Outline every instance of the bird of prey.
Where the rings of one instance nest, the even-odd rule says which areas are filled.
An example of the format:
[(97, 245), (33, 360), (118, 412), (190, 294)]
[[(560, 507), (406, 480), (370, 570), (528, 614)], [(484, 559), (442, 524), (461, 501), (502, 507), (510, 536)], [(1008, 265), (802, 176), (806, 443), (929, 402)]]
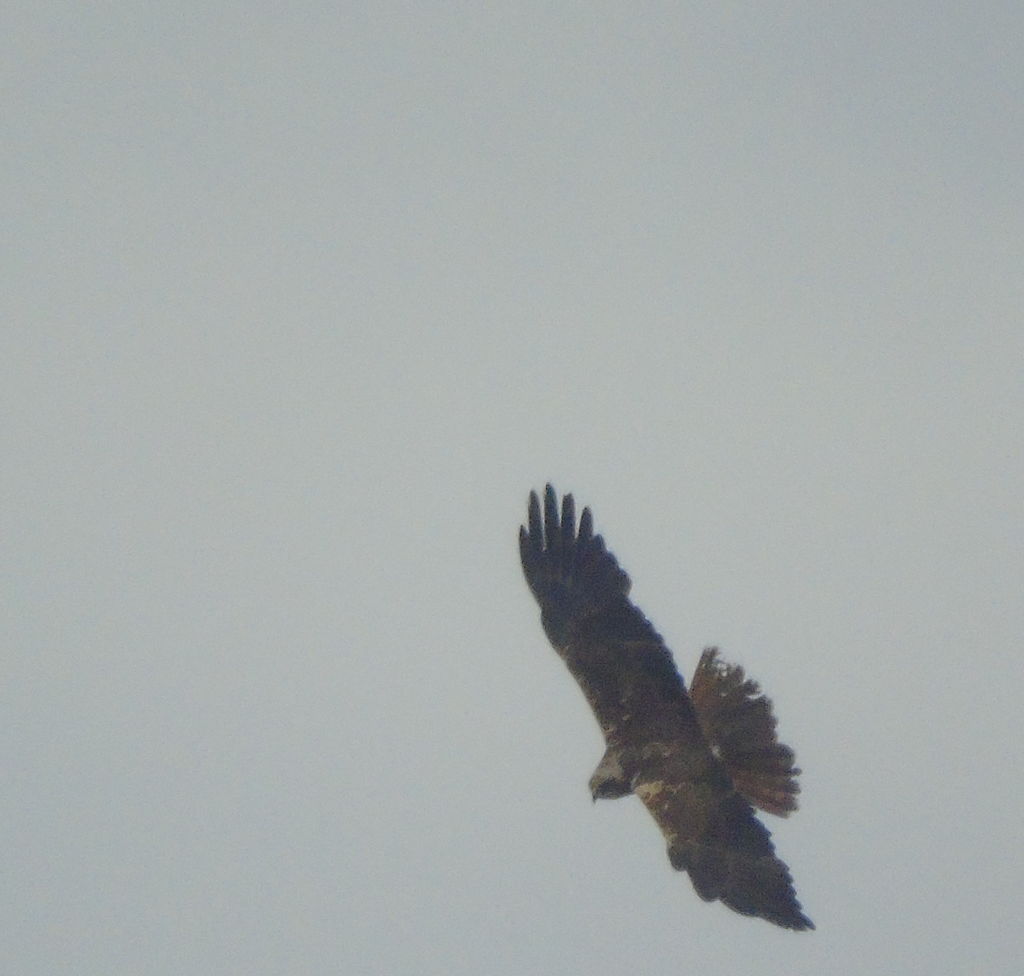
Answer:
[(803, 913), (787, 866), (776, 856), (769, 832), (756, 817), (753, 807), (782, 816), (796, 809), (797, 777), (793, 750), (777, 741), (771, 703), (739, 667), (722, 662), (715, 647), (704, 650), (688, 693), (667, 646), (644, 615), (629, 599), (630, 580), (594, 529), (590, 510), (584, 507), (577, 526), (573, 496), (565, 494), (560, 511), (554, 489), (548, 484), (543, 502), (531, 491), (527, 526), (520, 528), (520, 554), (526, 580), (540, 607), (544, 632), (580, 686), (599, 723), (607, 748), (589, 783), (593, 799), (638, 795), (664, 834), (672, 867), (687, 872), (698, 895), (706, 901), (720, 900), (734, 911), (798, 931), (815, 927)]

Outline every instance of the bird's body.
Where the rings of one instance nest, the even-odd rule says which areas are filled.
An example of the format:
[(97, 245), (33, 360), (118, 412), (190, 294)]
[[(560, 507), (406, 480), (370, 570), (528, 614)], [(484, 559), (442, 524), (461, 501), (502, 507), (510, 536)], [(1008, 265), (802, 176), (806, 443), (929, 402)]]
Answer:
[(594, 799), (638, 795), (664, 833), (672, 866), (687, 871), (698, 894), (705, 900), (721, 900), (732, 909), (793, 929), (814, 928), (801, 910), (787, 866), (775, 856), (769, 833), (756, 817), (751, 804), (782, 816), (794, 809), (797, 787), (793, 751), (776, 740), (771, 704), (739, 668), (720, 662), (714, 649), (704, 651), (689, 694), (667, 647), (644, 615), (628, 598), (630, 580), (594, 530), (589, 509), (583, 509), (577, 528), (572, 495), (564, 496), (560, 512), (552, 486), (547, 486), (543, 509), (536, 494), (531, 492), (528, 526), (520, 529), (520, 551), (525, 577), (541, 608), (542, 624), (550, 641), (579, 684), (600, 725), (607, 748), (589, 783)]

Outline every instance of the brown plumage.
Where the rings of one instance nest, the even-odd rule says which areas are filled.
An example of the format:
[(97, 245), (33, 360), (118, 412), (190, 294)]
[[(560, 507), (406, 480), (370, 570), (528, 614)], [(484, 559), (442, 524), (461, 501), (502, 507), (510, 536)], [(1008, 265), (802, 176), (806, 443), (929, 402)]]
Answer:
[(665, 837), (672, 866), (688, 873), (700, 898), (720, 901), (741, 914), (760, 917), (785, 928), (800, 930), (815, 927), (802, 912), (787, 866), (775, 854), (768, 830), (757, 819), (751, 805), (784, 816), (796, 808), (797, 778), (793, 750), (777, 741), (771, 704), (740, 668), (720, 661), (713, 647), (702, 654), (689, 694), (666, 645), (643, 614), (628, 598), (630, 580), (594, 530), (591, 512), (585, 507), (577, 525), (572, 495), (564, 495), (560, 512), (554, 490), (547, 485), (542, 513), (537, 493), (530, 493), (528, 527), (520, 528), (520, 552), (525, 577), (540, 606), (543, 629), (583, 691), (601, 727), (608, 748), (589, 782), (594, 799), (636, 794), (648, 808)]

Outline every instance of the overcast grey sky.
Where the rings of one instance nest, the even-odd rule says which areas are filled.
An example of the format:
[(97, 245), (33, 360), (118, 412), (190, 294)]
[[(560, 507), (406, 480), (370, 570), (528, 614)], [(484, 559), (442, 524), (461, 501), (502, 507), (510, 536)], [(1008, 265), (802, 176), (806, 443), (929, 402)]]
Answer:
[[(3, 16), (3, 579), (3, 870), (0, 971), (13, 974), (497, 974), (1018, 974), (1022, 954), (1024, 424), (1024, 10), (1019, 3), (270, 4), (12, 3)], [(763, 682), (805, 772), (802, 811), (770, 825), (817, 932), (795, 935), (699, 901), (638, 800), (591, 804), (586, 784), (602, 749), (598, 729), (572, 680), (546, 643), (517, 562), (516, 536), (529, 492), (549, 479), (587, 505), (687, 677), (708, 642)]]

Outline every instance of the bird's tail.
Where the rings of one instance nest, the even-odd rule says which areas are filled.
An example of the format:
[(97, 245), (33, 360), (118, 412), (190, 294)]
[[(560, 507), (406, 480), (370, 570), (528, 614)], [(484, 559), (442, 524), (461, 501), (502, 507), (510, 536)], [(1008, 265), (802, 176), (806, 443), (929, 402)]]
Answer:
[(725, 766), (737, 790), (753, 805), (773, 814), (784, 816), (797, 808), (799, 769), (795, 767), (795, 755), (791, 748), (777, 741), (775, 720), (769, 699), (762, 695), (756, 682), (746, 679), (742, 668), (719, 660), (717, 648), (708, 648), (703, 653), (693, 678), (690, 694), (702, 731), (715, 753)]

